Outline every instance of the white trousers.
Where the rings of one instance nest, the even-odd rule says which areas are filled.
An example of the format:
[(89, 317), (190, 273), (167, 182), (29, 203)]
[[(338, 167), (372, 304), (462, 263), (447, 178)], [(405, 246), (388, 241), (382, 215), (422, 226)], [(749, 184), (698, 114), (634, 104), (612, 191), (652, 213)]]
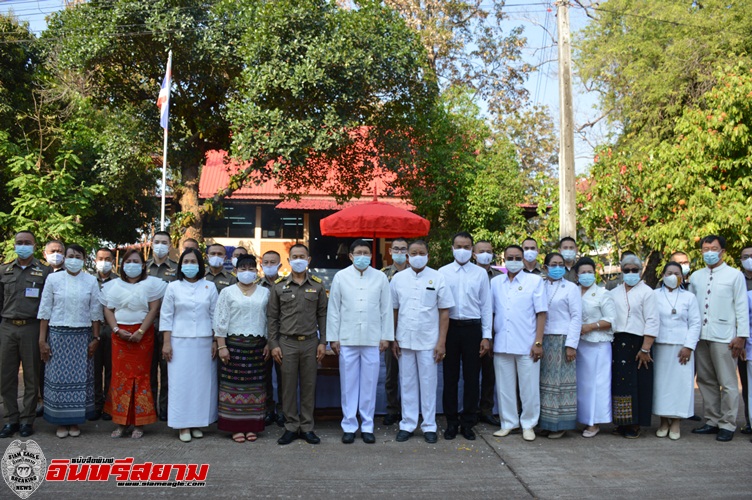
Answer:
[(577, 351), (577, 422), (591, 426), (599, 424), (612, 422), (611, 370), (612, 366), (612, 347), (610, 342), (591, 342), (581, 339)]
[(376, 396), (380, 365), (379, 348), (374, 346), (340, 346), (339, 364), (341, 388), (341, 402), (343, 417), (341, 425), (344, 432), (353, 433), (359, 429), (357, 414), (359, 413), (362, 421), (361, 432), (373, 433), (374, 426), (373, 422), (376, 402)]
[[(748, 383), (747, 387), (752, 388), (752, 375), (752, 360), (748, 360), (747, 363), (747, 379)], [(748, 405), (752, 405), (752, 391), (748, 390)]]
[(435, 419), (438, 376), (438, 369), (434, 359), (433, 349), (416, 351), (402, 348), (399, 360), (399, 373), (402, 403), (402, 419), (400, 423), (400, 430), (414, 432), (417, 427), (419, 415), (422, 414), (423, 418), (421, 429), (424, 433), (429, 432), (436, 432), (437, 428)]
[[(499, 412), (502, 429), (513, 429), (521, 427), (525, 429), (533, 429), (538, 423), (540, 412), (540, 362), (533, 362), (533, 358), (529, 354), (519, 355), (500, 353), (493, 354)], [(517, 398), (517, 384), (519, 380), (519, 393), (522, 404), (522, 414), (519, 413)]]

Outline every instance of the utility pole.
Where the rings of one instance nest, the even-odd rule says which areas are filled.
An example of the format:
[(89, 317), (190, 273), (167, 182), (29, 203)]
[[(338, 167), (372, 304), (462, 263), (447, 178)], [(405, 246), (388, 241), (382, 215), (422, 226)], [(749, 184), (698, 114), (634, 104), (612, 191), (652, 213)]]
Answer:
[(576, 202), (574, 156), (574, 127), (572, 85), (570, 25), (569, 20), (569, 0), (557, 0), (558, 63), (560, 114), (559, 188), (560, 198), (560, 207), (559, 212), (560, 222), (559, 226), (560, 238), (565, 236), (576, 237)]

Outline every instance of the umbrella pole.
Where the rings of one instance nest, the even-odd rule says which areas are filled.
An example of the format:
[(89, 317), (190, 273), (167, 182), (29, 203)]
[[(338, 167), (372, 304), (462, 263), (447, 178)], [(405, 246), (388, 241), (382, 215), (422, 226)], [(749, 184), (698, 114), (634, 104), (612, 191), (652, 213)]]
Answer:
[(372, 267), (376, 268), (376, 253), (377, 249), (376, 240), (376, 235), (374, 231), (374, 234), (372, 242)]

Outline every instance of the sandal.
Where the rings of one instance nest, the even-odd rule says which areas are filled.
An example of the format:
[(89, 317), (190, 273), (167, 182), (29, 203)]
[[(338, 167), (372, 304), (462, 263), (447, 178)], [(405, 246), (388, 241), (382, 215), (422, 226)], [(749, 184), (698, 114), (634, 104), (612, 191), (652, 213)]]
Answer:
[(68, 434), (72, 437), (79, 437), (81, 434), (80, 428), (77, 426), (71, 426), (70, 425)]
[(232, 435), (231, 438), (237, 443), (243, 443), (246, 441), (246, 437), (243, 433), (239, 432)]
[(144, 434), (143, 430), (135, 427), (131, 435), (131, 438), (136, 439), (140, 439)]
[(249, 432), (245, 434), (246, 441), (253, 442), (257, 440), (257, 436), (256, 434), (252, 432)]
[(126, 429), (122, 427), (118, 427), (118, 428), (111, 432), (111, 438), (114, 438), (112, 439), (120, 438), (122, 437), (125, 430)]

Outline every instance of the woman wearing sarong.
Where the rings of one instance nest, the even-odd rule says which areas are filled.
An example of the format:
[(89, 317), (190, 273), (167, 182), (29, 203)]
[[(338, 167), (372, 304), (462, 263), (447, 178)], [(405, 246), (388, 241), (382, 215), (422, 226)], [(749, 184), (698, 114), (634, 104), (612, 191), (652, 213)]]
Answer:
[(653, 292), (660, 316), (660, 326), (658, 336), (653, 347), (655, 372), (654, 381), (653, 413), (661, 417), (661, 424), (655, 435), (660, 438), (667, 436), (674, 441), (680, 438), (680, 419), (694, 416), (694, 362), (692, 354), (699, 340), (701, 328), (701, 322), (698, 303), (694, 294), (681, 289), (683, 276), (681, 266), (674, 262), (670, 262), (664, 267), (663, 278), (663, 286)]
[(581, 293), (583, 318), (577, 356), (577, 421), (588, 426), (583, 430), (582, 437), (589, 438), (596, 436), (600, 430), (599, 424), (612, 422), (611, 393), (612, 347), (613, 335), (611, 327), (614, 320), (615, 310), (610, 293), (596, 283), (595, 262), (588, 257), (582, 257), (575, 266)]
[(179, 431), (179, 440), (190, 443), (192, 437), (201, 439), (203, 432), (199, 429), (214, 423), (217, 418), (217, 369), (212, 332), (212, 321), (218, 294), (214, 283), (204, 279), (205, 267), (201, 253), (195, 248), (186, 248), (178, 262), (177, 280), (168, 284), (162, 303), (160, 313), (160, 328), (163, 332), (163, 343), (162, 356), (168, 363), (168, 426)]
[(38, 318), (40, 322), (39, 346), (42, 359), (46, 364), (44, 383), (44, 419), (58, 426), (56, 434), (59, 438), (78, 437), (80, 433), (79, 425), (95, 415), (94, 392), (94, 375), (93, 356), (98, 346), (102, 308), (98, 300), (99, 290), (96, 278), (82, 271), (85, 261), (86, 250), (76, 244), (70, 244), (65, 251), (64, 272), (50, 274), (46, 280), (40, 303)]
[(159, 278), (148, 276), (143, 259), (137, 248), (126, 250), (123, 260), (121, 279), (115, 279), (103, 285), (100, 295), (100, 302), (105, 306), (104, 313), (105, 320), (112, 330), (112, 373), (110, 391), (105, 406), (105, 411), (119, 427), (110, 434), (114, 438), (121, 438), (130, 425), (134, 426), (131, 438), (142, 438), (143, 426), (157, 421), (150, 381), (150, 371), (154, 345), (154, 333), (153, 322), (159, 311), (160, 303), (167, 284)]
[(653, 342), (658, 334), (660, 320), (652, 289), (641, 280), (642, 262), (636, 255), (631, 254), (623, 257), (621, 264), (623, 283), (610, 292), (615, 308), (614, 333), (612, 375), (612, 410), (614, 423), (618, 424), (613, 433), (631, 439), (639, 438), (640, 426), (649, 427), (651, 423), (653, 394), (653, 379), (654, 369), (650, 367)]
[(562, 279), (566, 271), (562, 254), (554, 252), (545, 256), (544, 263), (546, 275), (545, 286), (547, 295), (548, 311), (543, 340), (543, 357), (541, 361), (540, 388), (541, 409), (538, 427), (552, 439), (562, 438), (566, 431), (576, 429), (577, 411), (576, 359), (582, 321), (581, 297), (577, 285), (567, 280)]
[(257, 263), (254, 256), (242, 255), (238, 258), (237, 267), (238, 284), (223, 289), (217, 303), (214, 319), (214, 329), (218, 344), (218, 355), (220, 359), (219, 406), (218, 430), (232, 432), (232, 439), (238, 443), (257, 440), (257, 433), (264, 431), (265, 404), (266, 399), (264, 366), (270, 355), (267, 343), (267, 330), (266, 309), (269, 298), (269, 291), (255, 283)]

